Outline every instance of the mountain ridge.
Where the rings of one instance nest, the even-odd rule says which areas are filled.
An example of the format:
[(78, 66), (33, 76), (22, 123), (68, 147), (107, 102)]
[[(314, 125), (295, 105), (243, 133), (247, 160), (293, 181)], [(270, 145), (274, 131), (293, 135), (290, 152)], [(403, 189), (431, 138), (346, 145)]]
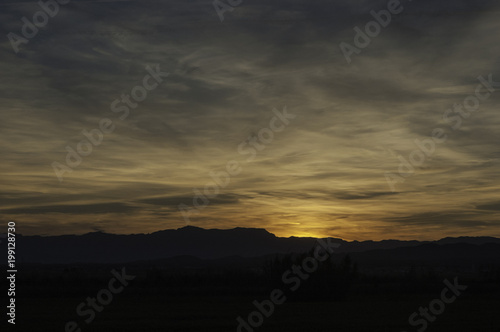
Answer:
[(305, 252), (313, 248), (319, 239), (328, 240), (340, 244), (336, 251), (340, 253), (354, 253), (380, 249), (391, 249), (411, 247), (427, 244), (443, 245), (458, 244), (482, 245), (488, 243), (500, 244), (500, 239), (492, 237), (460, 237), (456, 238), (448, 237), (435, 241), (400, 240), (364, 241), (346, 241), (341, 239), (329, 237), (323, 238), (301, 237), (278, 237), (274, 234), (262, 228), (205, 229), (193, 226), (186, 226), (175, 230), (173, 229), (162, 230), (147, 234), (113, 234), (101, 232), (92, 232), (80, 235), (36, 236), (17, 236), (17, 254), (19, 260), (28, 263), (56, 264), (73, 263), (121, 263), (148, 260), (157, 260), (185, 255), (197, 257), (203, 259), (216, 259), (230, 256), (257, 257), (272, 254), (280, 254)]

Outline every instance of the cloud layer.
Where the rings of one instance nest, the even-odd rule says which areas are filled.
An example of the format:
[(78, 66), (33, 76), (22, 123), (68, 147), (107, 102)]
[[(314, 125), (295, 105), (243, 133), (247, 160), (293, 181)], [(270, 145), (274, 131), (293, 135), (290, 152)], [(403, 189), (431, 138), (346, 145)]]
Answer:
[[(348, 65), (338, 45), (342, 42), (353, 43), (354, 28), (373, 20), (369, 11), (386, 9), (386, 1), (247, 1), (226, 14), (222, 24), (210, 1), (146, 1), (74, 1), (64, 6), (37, 35), (15, 53), (7, 37), (0, 43), (1, 94), (0, 98), (1, 220), (15, 220), (22, 234), (55, 234), (82, 233), (98, 229), (118, 233), (145, 233), (186, 225), (177, 207), (181, 203), (193, 206), (193, 187), (202, 190), (211, 179), (210, 172), (221, 172), (231, 159), (240, 162), (242, 170), (202, 211), (191, 218), (192, 225), (210, 228), (263, 227), (281, 236), (333, 236), (348, 239), (435, 239), (446, 236), (473, 235), (500, 236), (499, 182), (500, 88), (455, 130), (443, 118), (443, 113), (474, 92), (480, 75), (500, 81), (498, 5), (491, 1), (414, 1), (401, 3), (404, 8)], [(70, 173), (64, 173), (64, 182), (59, 182), (51, 165), (55, 161), (65, 164), (66, 146), (75, 147), (84, 137), (81, 130), (98, 128), (101, 118), (110, 118), (117, 127)], [(401, 155), (406, 159), (416, 147), (414, 141), (429, 138), (435, 128), (442, 128), (449, 138), (392, 193), (385, 178), (385, 172), (397, 173)], [(121, 121), (109, 104), (142, 82), (148, 67), (157, 64), (170, 75)], [(237, 146), (269, 125), (274, 108), (281, 110), (284, 106), (297, 117), (248, 163)], [(35, 3), (1, 1), (0, 23), (5, 37), (10, 32), (21, 33), (23, 15), (30, 19), (39, 8)]]

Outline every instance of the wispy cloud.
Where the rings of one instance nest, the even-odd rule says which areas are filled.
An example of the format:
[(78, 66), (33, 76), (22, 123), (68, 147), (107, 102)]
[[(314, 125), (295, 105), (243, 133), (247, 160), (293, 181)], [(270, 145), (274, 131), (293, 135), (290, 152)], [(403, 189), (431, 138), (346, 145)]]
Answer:
[[(498, 113), (499, 96), (492, 96), (417, 173), (397, 194), (388, 192), (383, 173), (398, 167), (397, 155), (412, 152), (415, 140), (429, 137), (433, 128), (446, 127), (441, 114), (474, 90), (477, 76), (491, 73), (500, 82), (499, 44), (498, 6), (492, 1), (414, 1), (348, 66), (337, 44), (352, 37), (352, 27), (367, 21), (370, 10), (384, 9), (386, 1), (348, 1), (326, 2), (261, 0), (242, 4), (221, 23), (209, 1), (71, 1), (16, 55), (6, 37), (0, 41), (0, 70), (2, 74), (0, 104), (1, 210), (31, 234), (90, 231), (96, 227), (111, 232), (145, 232), (184, 226), (181, 215), (173, 212), (174, 205), (192, 199), (192, 188), (204, 187), (210, 172), (223, 168), (228, 160), (238, 158), (237, 144), (268, 124), (270, 111), (285, 104), (299, 120), (280, 134), (210, 206), (192, 220), (193, 225), (204, 227), (263, 227), (282, 235), (338, 236), (351, 239), (429, 237), (466, 233), (500, 235), (498, 205), (494, 198), (500, 188), (498, 139), (500, 124)], [(166, 82), (152, 92), (137, 111), (133, 111), (78, 168), (59, 183), (51, 166), (52, 161), (66, 158), (65, 145), (79, 143), (81, 130), (95, 128), (102, 117), (116, 118), (108, 104), (142, 80), (145, 66), (158, 63), (171, 74)], [(21, 30), (21, 17), (33, 15), (37, 3), (16, 3), (1, 1), (0, 26), (5, 33)]]

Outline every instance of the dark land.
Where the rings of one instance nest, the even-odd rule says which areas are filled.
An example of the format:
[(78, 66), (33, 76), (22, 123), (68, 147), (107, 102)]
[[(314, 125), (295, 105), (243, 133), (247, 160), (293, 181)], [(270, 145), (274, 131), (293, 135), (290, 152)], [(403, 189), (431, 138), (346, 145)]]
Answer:
[[(348, 242), (338, 239), (328, 240), (340, 244), (329, 257), (303, 279), (295, 291), (290, 290), (294, 283), (283, 281), (283, 274), (295, 265), (300, 266), (307, 257), (313, 257), (317, 238), (279, 238), (261, 229), (205, 230), (193, 227), (169, 230), (146, 235), (117, 235), (94, 233), (78, 236), (57, 236), (53, 237), (23, 236), (17, 237), (16, 331), (64, 331), (68, 321), (75, 321), (82, 331), (237, 331), (239, 315), (246, 321), (250, 313), (257, 310), (254, 301), (261, 303), (269, 299), (274, 288), (283, 291), (284, 303), (277, 305), (259, 327), (251, 327), (253, 331), (419, 331), (500, 331), (500, 239), (488, 237), (447, 238), (437, 241), (380, 241)], [(92, 322), (84, 323), (88, 315), (77, 315), (76, 308), (89, 297), (95, 298), (99, 291), (108, 288), (113, 269), (136, 277), (97, 312)], [(431, 301), (441, 298), (445, 280), (468, 286), (438, 315), (423, 329), (423, 325), (410, 326), (409, 317), (421, 307), (429, 307)]]

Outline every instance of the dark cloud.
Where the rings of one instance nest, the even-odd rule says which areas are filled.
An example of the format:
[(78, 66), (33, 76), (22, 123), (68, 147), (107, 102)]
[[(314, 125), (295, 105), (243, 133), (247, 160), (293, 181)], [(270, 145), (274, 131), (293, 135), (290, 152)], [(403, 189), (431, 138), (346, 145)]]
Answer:
[[(143, 203), (147, 204), (154, 205), (177, 208), (180, 203), (188, 204), (192, 205), (193, 198), (197, 195), (193, 194), (189, 196), (158, 197), (141, 199), (136, 201), (139, 203)], [(225, 194), (221, 194), (213, 198), (209, 198), (210, 205), (231, 204), (237, 204), (240, 199), (240, 195)]]
[(400, 193), (394, 192), (369, 192), (367, 193), (360, 193), (356, 194), (352, 193), (343, 193), (335, 194), (335, 197), (339, 199), (346, 200), (350, 200), (367, 199), (376, 198), (382, 196), (392, 195), (396, 195)]
[(494, 203), (481, 205), (476, 206), (477, 209), (481, 210), (496, 211), (500, 211), (500, 203), (498, 202)]
[(94, 214), (117, 213), (131, 213), (139, 208), (121, 203), (102, 203), (100, 204), (65, 205), (52, 205), (33, 207), (28, 207), (13, 209), (4, 209), (0, 212), (7, 214), (44, 214), (53, 213), (76, 214)]

